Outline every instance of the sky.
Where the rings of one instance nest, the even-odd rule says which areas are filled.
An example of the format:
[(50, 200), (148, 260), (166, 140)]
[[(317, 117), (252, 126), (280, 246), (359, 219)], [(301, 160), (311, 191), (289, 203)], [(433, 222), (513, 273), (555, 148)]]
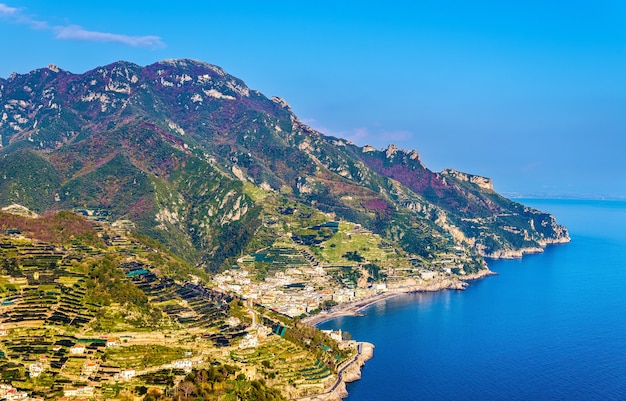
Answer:
[(510, 195), (626, 198), (626, 0), (573, 1), (450, 1), (314, 1), (162, 1), (98, 1), (0, 0), (0, 77), (7, 78), (12, 72), (23, 73), (52, 64), (76, 74), (123, 59), (143, 66), (168, 58), (191, 58), (215, 64), (266, 95), (283, 97), (302, 121), (326, 134), (346, 138), (357, 144), (383, 148), (391, 143), (408, 150), (417, 149), (425, 165), (436, 172), (447, 167), (492, 178), (496, 190)]

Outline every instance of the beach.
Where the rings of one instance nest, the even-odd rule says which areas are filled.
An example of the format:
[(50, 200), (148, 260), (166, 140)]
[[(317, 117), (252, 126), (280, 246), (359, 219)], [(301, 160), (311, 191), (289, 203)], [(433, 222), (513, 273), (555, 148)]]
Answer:
[(463, 290), (467, 287), (469, 282), (475, 280), (497, 274), (488, 269), (484, 269), (476, 273), (459, 278), (455, 276), (440, 278), (419, 282), (413, 279), (404, 280), (395, 284), (386, 292), (340, 304), (327, 311), (323, 311), (317, 314), (302, 319), (302, 322), (314, 326), (341, 316), (360, 316), (361, 311), (377, 303), (402, 294), (417, 292), (429, 292), (438, 291), (446, 289)]
[(376, 303), (401, 294), (401, 292), (395, 292), (393, 293), (385, 293), (345, 303), (340, 304), (328, 311), (323, 311), (317, 314), (308, 317), (302, 320), (302, 322), (315, 326), (326, 321), (343, 316), (360, 316), (360, 311)]

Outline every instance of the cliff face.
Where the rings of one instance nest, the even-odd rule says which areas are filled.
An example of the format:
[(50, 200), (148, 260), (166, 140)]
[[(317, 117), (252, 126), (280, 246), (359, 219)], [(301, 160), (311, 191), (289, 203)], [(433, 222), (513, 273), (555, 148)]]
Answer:
[(369, 146), (359, 147), (343, 139), (322, 135), (301, 122), (282, 98), (268, 98), (216, 66), (193, 60), (167, 60), (144, 67), (120, 61), (76, 75), (53, 66), (0, 80), (0, 172), (0, 207), (18, 203), (38, 212), (68, 208), (103, 209), (113, 219), (132, 219), (140, 232), (154, 237), (188, 260), (214, 270), (224, 266), (242, 253), (273, 242), (272, 231), (263, 229), (268, 215), (276, 212), (269, 206), (290, 203), (350, 221), (379, 234), (403, 251), (427, 261), (456, 247), (473, 262), (466, 266), (469, 273), (482, 266), (477, 254), (490, 256), (503, 255), (567, 240), (567, 231), (550, 216), (503, 198), (495, 193), (490, 179), (452, 170), (436, 173), (425, 167), (416, 151), (404, 151), (393, 145), (379, 151)]
[(475, 175), (473, 175), (457, 171), (453, 169), (444, 169), (441, 174), (445, 176), (449, 176), (454, 178), (460, 181), (468, 182), (474, 184), (483, 189), (489, 191), (494, 191), (492, 179)]

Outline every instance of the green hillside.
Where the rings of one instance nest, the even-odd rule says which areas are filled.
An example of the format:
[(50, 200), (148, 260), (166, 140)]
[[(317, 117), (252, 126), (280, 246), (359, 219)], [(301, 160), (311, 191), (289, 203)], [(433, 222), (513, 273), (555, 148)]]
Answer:
[[(0, 235), (0, 327), (7, 331), (0, 346), (3, 382), (47, 399), (61, 397), (68, 388), (87, 388), (88, 397), (119, 397), (151, 388), (154, 394), (171, 392), (178, 381), (194, 383), (196, 395), (211, 400), (236, 391), (238, 385), (279, 399), (307, 388), (323, 389), (326, 382), (331, 380), (337, 366), (352, 355), (355, 350), (343, 349), (318, 331), (260, 307), (253, 308), (237, 298), (212, 290), (203, 271), (189, 266), (169, 252), (156, 248), (106, 223), (94, 223), (72, 213), (63, 212), (35, 219), (0, 213), (0, 225), (5, 233)], [(251, 349), (240, 346), (248, 336), (261, 344)], [(257, 379), (247, 378), (246, 373), (253, 366)], [(134, 375), (125, 379), (131, 369)]]

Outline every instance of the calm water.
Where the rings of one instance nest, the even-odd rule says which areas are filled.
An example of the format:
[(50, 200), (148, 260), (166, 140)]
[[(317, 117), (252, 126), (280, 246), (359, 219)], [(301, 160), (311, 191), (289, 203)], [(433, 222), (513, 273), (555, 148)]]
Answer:
[(348, 385), (349, 401), (390, 400), (626, 400), (626, 201), (570, 201), (524, 200), (525, 204), (553, 213), (561, 224), (568, 226), (572, 240), (571, 244), (549, 247), (544, 254), (527, 256), (522, 260), (489, 262), (490, 268), (500, 275), (474, 282), (468, 290), (402, 296), (376, 305), (364, 311), (365, 317), (341, 318), (322, 324), (321, 328), (341, 328), (350, 332), (355, 339), (372, 342), (376, 345), (375, 357), (367, 363), (362, 373), (362, 380)]

